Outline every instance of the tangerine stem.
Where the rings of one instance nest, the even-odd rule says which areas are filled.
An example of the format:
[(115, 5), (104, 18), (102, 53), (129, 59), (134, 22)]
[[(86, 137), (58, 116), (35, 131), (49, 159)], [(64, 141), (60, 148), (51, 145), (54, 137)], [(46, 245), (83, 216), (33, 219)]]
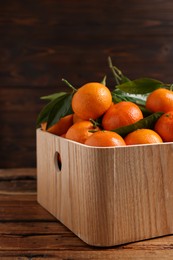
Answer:
[(91, 118), (88, 120), (92, 123), (94, 127), (100, 126), (100, 123), (97, 122)]
[(75, 92), (77, 91), (77, 89), (69, 83), (66, 79), (62, 79), (63, 82), (68, 86)]
[(106, 85), (106, 79), (107, 77), (106, 74), (101, 82), (101, 85), (102, 83), (105, 87)]
[(108, 62), (110, 70), (111, 69), (116, 81), (117, 85), (119, 85), (121, 80), (121, 78), (117, 73), (115, 70), (115, 68), (112, 63), (112, 61), (110, 57), (108, 57)]
[(88, 130), (88, 132), (94, 133), (100, 131), (96, 129), (97, 130), (92, 129), (94, 130), (90, 129), (92, 130)]

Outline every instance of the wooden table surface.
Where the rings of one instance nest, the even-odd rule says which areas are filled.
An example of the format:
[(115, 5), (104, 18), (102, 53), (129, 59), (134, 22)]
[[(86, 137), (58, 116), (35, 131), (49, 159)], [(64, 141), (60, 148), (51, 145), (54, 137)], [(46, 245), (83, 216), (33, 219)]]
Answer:
[(89, 246), (82, 241), (58, 221), (37, 203), (36, 184), (36, 169), (4, 169), (0, 171), (0, 259), (63, 259), (69, 260), (76, 259), (141, 259), (173, 259), (173, 235), (128, 244), (109, 248), (97, 248)]

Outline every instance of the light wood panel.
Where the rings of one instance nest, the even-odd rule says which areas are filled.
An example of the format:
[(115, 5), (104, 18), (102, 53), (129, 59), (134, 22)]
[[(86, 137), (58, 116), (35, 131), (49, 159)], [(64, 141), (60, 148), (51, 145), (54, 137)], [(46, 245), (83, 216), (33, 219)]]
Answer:
[[(173, 177), (172, 173), (173, 151), (173, 146), (171, 143), (109, 148), (95, 148), (84, 145), (38, 130), (37, 133), (37, 156), (38, 178), (38, 202), (71, 230), (87, 243), (91, 245), (102, 246), (110, 246), (170, 234), (173, 232), (173, 210), (172, 206), (173, 192)], [(56, 165), (56, 152), (60, 154), (62, 162), (61, 172)]]

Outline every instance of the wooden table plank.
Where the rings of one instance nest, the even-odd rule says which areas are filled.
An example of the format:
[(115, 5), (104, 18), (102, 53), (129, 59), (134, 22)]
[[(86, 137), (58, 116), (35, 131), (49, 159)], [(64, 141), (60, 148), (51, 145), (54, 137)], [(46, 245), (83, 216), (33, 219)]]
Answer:
[(34, 260), (43, 259), (48, 259), (69, 260), (108, 260), (147, 260), (157, 259), (160, 260), (164, 259), (167, 260), (172, 260), (173, 258), (173, 254), (172, 250), (159, 250), (155, 251), (147, 250), (117, 250), (117, 249), (113, 251), (100, 250), (94, 251), (95, 250), (90, 251), (86, 251), (80, 252), (82, 251), (62, 250), (57, 251), (55, 250), (48, 250), (44, 249), (46, 250), (36, 250), (38, 251), (33, 250), (29, 250), (25, 251), (26, 250), (14, 251), (7, 251), (1, 252), (0, 250), (0, 255), (1, 259), (5, 260), (6, 259), (30, 259)]
[[(109, 248), (101, 248), (89, 246), (82, 241), (63, 225), (37, 203), (36, 190), (36, 173), (35, 169), (15, 169), (9, 170), (0, 170), (0, 180), (5, 182), (4, 187), (0, 186), (0, 259), (33, 259), (76, 259), (80, 260), (95, 259), (131, 259), (173, 259), (173, 236), (168, 236), (117, 246)], [(13, 180), (16, 182), (12, 189), (7, 190)], [(33, 185), (31, 185), (31, 180), (33, 181)]]
[(18, 193), (16, 192), (21, 193), (32, 192), (32, 194), (36, 193), (36, 169), (7, 169), (5, 170), (1, 169), (0, 172), (0, 194), (9, 194), (13, 192)]

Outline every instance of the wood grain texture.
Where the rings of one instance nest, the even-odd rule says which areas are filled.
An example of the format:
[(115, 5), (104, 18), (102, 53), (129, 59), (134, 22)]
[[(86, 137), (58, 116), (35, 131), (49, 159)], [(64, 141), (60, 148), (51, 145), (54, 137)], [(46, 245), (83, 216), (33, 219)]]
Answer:
[[(107, 65), (106, 60), (109, 54), (114, 58), (116, 63), (131, 75), (138, 76), (140, 71), (145, 70), (145, 74), (153, 75), (154, 72), (163, 76), (165, 72), (172, 71), (163, 66), (163, 62), (171, 62), (172, 58), (172, 47), (171, 43), (172, 33), (172, 15), (173, 5), (171, 1), (153, 1), (145, 0), (139, 2), (132, 0), (125, 4), (124, 0), (98, 3), (98, 0), (90, 2), (84, 1), (80, 2), (76, 1), (37, 1), (37, 5), (34, 1), (26, 1), (26, 5), (20, 0), (17, 3), (9, 0), (1, 4), (1, 48), (3, 65), (1, 75), (1, 86), (13, 85), (28, 86), (43, 86), (55, 85), (62, 77), (66, 76), (75, 84), (79, 85), (86, 81), (93, 79), (99, 80), (107, 71)], [(173, 76), (169, 73), (171, 81)]]
[[(105, 249), (106, 248), (97, 248), (89, 246), (83, 242), (63, 225), (42, 208), (36, 201), (35, 187), (33, 185), (31, 191), (29, 180), (34, 178), (36, 182), (36, 169), (10, 169), (0, 171), (0, 178), (5, 179), (8, 184), (7, 186), (6, 194), (0, 188), (0, 206), (1, 210), (0, 215), (0, 258), (4, 260), (15, 259), (55, 259), (62, 260), (66, 259), (83, 260), (91, 259), (96, 260), (115, 259), (126, 260), (141, 259), (139, 260), (149, 259), (168, 260), (173, 258), (173, 236), (168, 236), (113, 247)], [(25, 186), (21, 191), (20, 182), (16, 182), (16, 191), (14, 188), (13, 192), (9, 191), (8, 187), (14, 178), (19, 179), (25, 179)], [(29, 208), (34, 202), (35, 206), (30, 208), (30, 213), (27, 218), (26, 206)], [(17, 207), (23, 208), (16, 218)], [(39, 213), (39, 219), (36, 215), (36, 212)], [(8, 218), (10, 214), (12, 218)]]
[[(172, 205), (173, 193), (172, 160), (173, 162), (173, 144), (168, 144), (146, 145), (110, 148), (94, 148), (64, 139), (37, 129), (37, 156), (38, 178), (38, 202), (84, 241), (90, 245), (101, 246), (113, 246), (119, 244), (171, 234), (173, 231)], [(61, 155), (62, 169), (58, 169), (56, 158), (57, 151)]]
[(107, 57), (111, 56), (114, 63), (131, 79), (146, 76), (159, 79), (167, 83), (173, 83), (172, 68), (173, 51), (172, 20), (173, 4), (171, 0), (156, 0), (152, 1), (146, 0), (139, 1), (135, 0), (125, 1), (121, 0), (115, 1), (98, 0), (86, 1), (68, 0), (64, 1), (48, 0), (40, 1), (26, 0), (25, 3), (21, 0), (14, 1), (9, 0), (0, 2), (0, 118), (2, 127), (0, 133), (0, 140), (2, 149), (0, 153), (0, 168), (17, 167), (35, 167), (36, 163), (35, 156), (35, 124), (36, 118), (43, 104), (38, 97), (65, 89), (60, 79), (65, 78), (77, 87), (89, 81), (100, 81), (107, 74), (109, 87), (113, 88), (115, 83), (107, 64)]

